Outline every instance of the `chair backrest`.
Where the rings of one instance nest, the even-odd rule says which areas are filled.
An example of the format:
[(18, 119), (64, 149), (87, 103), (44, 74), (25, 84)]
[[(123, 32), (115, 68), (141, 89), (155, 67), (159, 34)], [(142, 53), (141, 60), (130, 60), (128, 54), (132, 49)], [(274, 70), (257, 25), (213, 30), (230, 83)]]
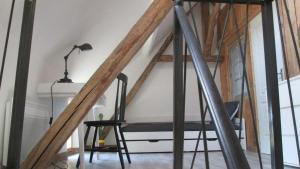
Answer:
[(126, 100), (126, 94), (128, 78), (125, 74), (121, 73), (117, 76), (117, 90), (115, 106), (115, 116), (114, 120), (119, 121), (123, 121), (125, 120), (125, 116)]
[(239, 102), (237, 101), (234, 101), (230, 102), (225, 102), (224, 105), (225, 103), (225, 108), (230, 118), (230, 120), (233, 120), (236, 116), (237, 118), (237, 115), (239, 111)]

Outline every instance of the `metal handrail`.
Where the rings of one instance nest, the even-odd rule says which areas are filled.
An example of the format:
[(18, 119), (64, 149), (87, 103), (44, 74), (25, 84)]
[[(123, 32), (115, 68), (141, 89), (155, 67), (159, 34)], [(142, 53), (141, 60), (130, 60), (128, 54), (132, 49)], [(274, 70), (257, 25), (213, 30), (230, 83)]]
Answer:
[(203, 57), (199, 47), (199, 44), (190, 25), (184, 9), (181, 4), (175, 4), (175, 12), (187, 44), (192, 57), (192, 60), (196, 70), (197, 75), (202, 87), (204, 95), (206, 98), (208, 106), (211, 112), (211, 116), (216, 128), (216, 132), (220, 143), (226, 164), (229, 169), (250, 169), (250, 167), (241, 146), (231, 121), (228, 115), (225, 111), (224, 105), (215, 83), (213, 79), (210, 71)]

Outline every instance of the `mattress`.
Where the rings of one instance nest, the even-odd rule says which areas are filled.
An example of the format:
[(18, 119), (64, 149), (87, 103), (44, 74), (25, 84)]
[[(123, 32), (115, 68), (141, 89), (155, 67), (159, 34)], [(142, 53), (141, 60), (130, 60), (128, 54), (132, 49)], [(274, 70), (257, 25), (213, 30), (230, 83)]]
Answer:
[[(173, 123), (171, 122), (149, 122), (145, 123), (129, 123), (123, 126), (122, 129), (123, 132), (149, 132), (168, 131), (173, 131)], [(201, 122), (185, 122), (184, 129), (186, 131), (199, 131), (203, 130)], [(215, 130), (214, 124), (211, 122), (206, 122), (205, 124), (205, 128), (207, 131), (211, 131)], [(239, 130), (240, 128), (241, 127), (237, 124), (233, 124), (235, 130)]]

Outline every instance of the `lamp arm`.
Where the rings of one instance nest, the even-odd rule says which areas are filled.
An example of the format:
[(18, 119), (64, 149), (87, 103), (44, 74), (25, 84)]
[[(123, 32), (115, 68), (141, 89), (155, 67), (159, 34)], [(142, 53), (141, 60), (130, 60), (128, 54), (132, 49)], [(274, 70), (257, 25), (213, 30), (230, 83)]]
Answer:
[(77, 48), (76, 44), (69, 53), (65, 56), (64, 57), (65, 60), (67, 60), (72, 52)]
[(64, 78), (59, 81), (62, 82), (72, 82), (68, 77), (68, 73), (69, 75), (68, 70), (68, 63), (67, 62), (70, 55), (77, 47), (76, 44), (69, 53), (64, 57), (65, 63), (65, 65)]
[(77, 47), (76, 44), (69, 53), (64, 57), (65, 63), (65, 76), (69, 75), (68, 74), (68, 68), (67, 61), (70, 55)]

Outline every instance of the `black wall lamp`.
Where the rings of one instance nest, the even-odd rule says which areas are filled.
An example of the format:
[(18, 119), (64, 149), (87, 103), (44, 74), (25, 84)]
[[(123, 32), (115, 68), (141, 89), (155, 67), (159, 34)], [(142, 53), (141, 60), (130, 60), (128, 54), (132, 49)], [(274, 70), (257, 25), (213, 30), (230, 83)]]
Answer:
[(69, 75), (67, 67), (67, 62), (70, 55), (75, 49), (80, 49), (78, 50), (83, 51), (91, 50), (93, 49), (91, 45), (89, 43), (85, 43), (79, 46), (75, 45), (69, 53), (64, 57), (65, 63), (65, 67), (64, 78), (61, 79), (57, 82), (60, 83), (72, 83), (72, 80), (68, 78), (68, 73)]

